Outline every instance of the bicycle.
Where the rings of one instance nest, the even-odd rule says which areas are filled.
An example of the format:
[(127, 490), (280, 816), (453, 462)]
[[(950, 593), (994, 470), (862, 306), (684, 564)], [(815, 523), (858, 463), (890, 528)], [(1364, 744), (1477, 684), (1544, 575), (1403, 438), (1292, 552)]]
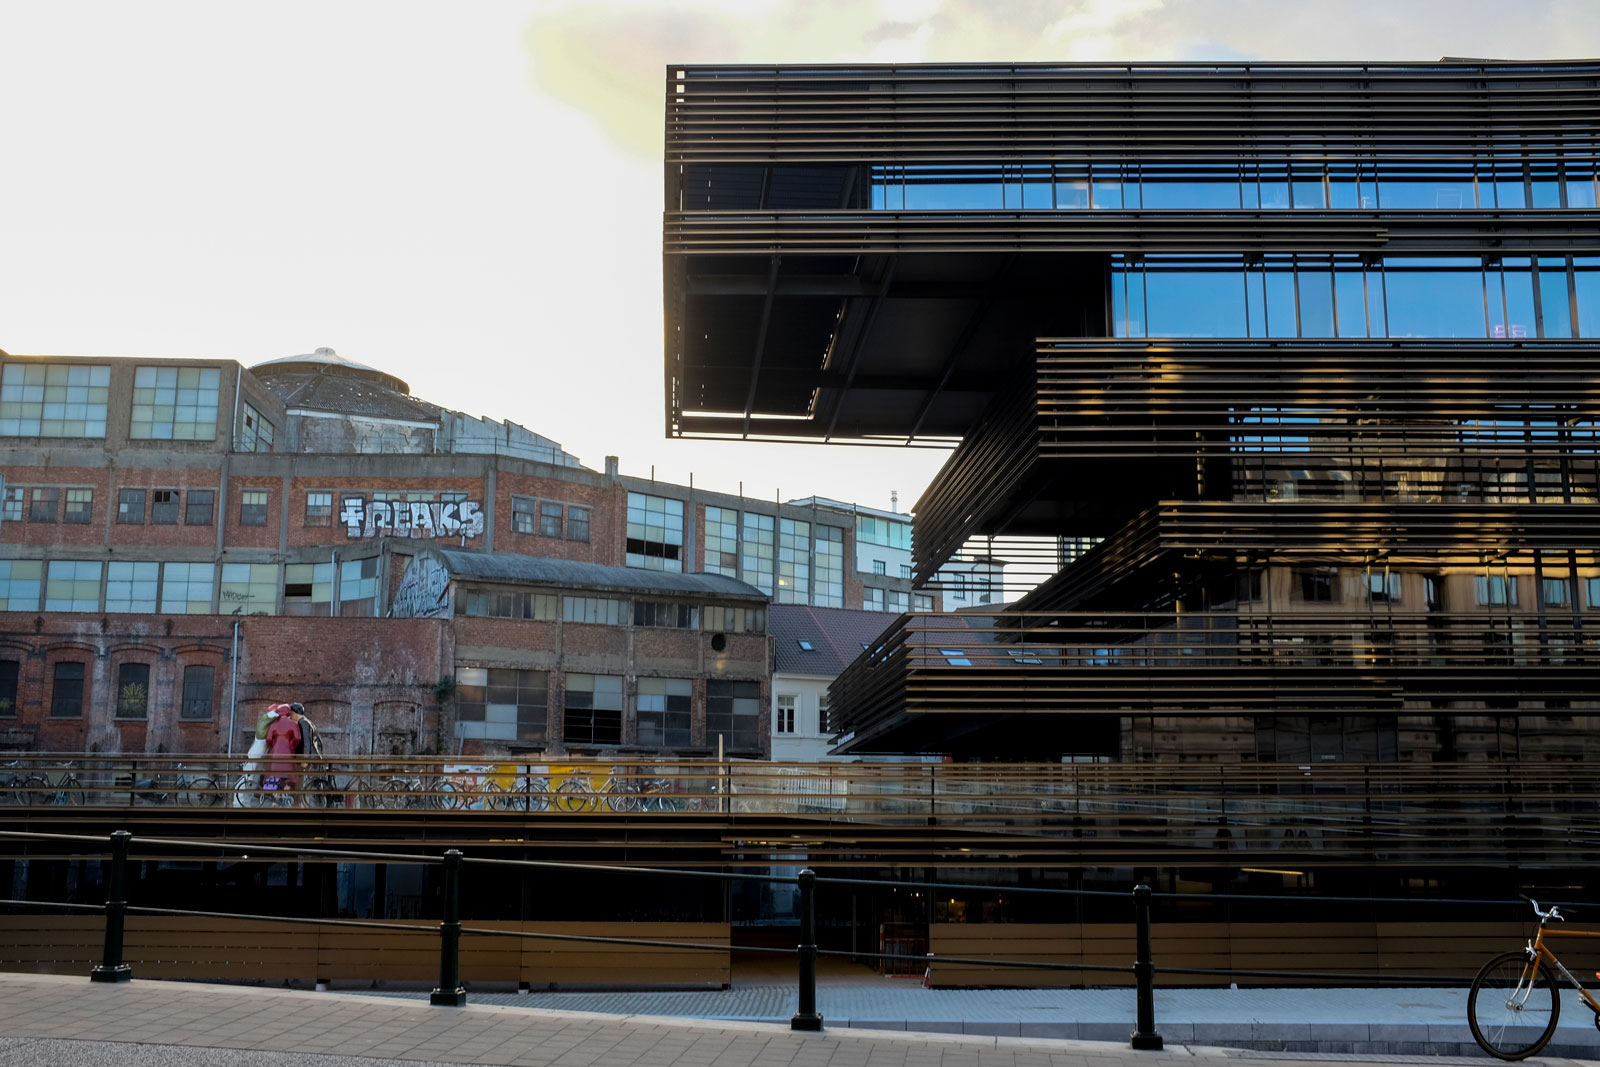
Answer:
[(85, 802), (85, 792), (70, 764), (63, 764), (53, 772), (47, 771), (35, 774), (29, 777), (23, 788), (28, 804), (42, 806), (82, 806)]
[(27, 805), (31, 803), (27, 790), (31, 776), (22, 769), (19, 761), (11, 761), (4, 764), (5, 775), (0, 780), (0, 790), (4, 791), (0, 798), (0, 802), (10, 805)]
[(1467, 999), (1468, 1025), (1477, 1043), (1490, 1055), (1503, 1060), (1520, 1060), (1538, 1053), (1551, 1039), (1559, 1020), (1561, 1000), (1552, 969), (1572, 985), (1595, 1016), (1595, 1026), (1600, 1030), (1600, 1004), (1578, 981), (1544, 941), (1547, 936), (1600, 938), (1600, 931), (1545, 930), (1548, 921), (1565, 921), (1555, 904), (1541, 912), (1537, 901), (1527, 898), (1540, 922), (1535, 937), (1521, 950), (1503, 953), (1490, 959), (1474, 977)]
[(213, 807), (222, 803), (225, 786), (211, 774), (188, 772), (180, 763), (173, 772), (158, 773), (148, 779), (135, 782), (135, 800), (162, 806), (173, 800), (183, 807)]

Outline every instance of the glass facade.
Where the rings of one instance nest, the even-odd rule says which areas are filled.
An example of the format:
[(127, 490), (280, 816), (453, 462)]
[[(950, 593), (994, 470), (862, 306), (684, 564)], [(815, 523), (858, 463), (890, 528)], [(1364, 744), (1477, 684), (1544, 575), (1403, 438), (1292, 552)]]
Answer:
[(1261, 157), (1234, 163), (955, 163), (871, 167), (871, 208), (892, 211), (989, 210), (1067, 211), (1114, 210), (1317, 210), (1456, 211), (1478, 209), (1593, 209), (1596, 204), (1596, 166), (1592, 160), (1551, 158), (1542, 160), (1486, 159), (1472, 163), (1432, 165), (1388, 160), (1357, 163), (1321, 162), (1313, 159)]
[(1396, 337), (1498, 339), (1600, 337), (1600, 257), (1450, 257), (1269, 255), (1255, 258), (1182, 256), (1113, 257), (1111, 282), (1113, 331), (1117, 337), (1250, 338)]

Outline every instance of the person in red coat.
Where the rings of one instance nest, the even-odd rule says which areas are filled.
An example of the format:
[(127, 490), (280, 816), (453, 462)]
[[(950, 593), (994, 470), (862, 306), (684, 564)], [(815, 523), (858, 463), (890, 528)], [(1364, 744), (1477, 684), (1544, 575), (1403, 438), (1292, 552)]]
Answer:
[(302, 739), (302, 729), (291, 715), (282, 715), (272, 721), (267, 730), (267, 749), (270, 759), (267, 769), (267, 778), (262, 785), (267, 789), (293, 790), (298, 784), (297, 764), (294, 759), (295, 751)]

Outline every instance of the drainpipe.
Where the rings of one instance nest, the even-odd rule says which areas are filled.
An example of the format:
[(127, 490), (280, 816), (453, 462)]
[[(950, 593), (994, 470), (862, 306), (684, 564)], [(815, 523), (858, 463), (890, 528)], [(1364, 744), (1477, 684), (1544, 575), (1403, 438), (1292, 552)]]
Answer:
[(235, 727), (238, 661), (239, 637), (240, 620), (236, 618), (233, 627), (233, 643), (229, 722), (226, 754), (231, 757), (233, 753)]

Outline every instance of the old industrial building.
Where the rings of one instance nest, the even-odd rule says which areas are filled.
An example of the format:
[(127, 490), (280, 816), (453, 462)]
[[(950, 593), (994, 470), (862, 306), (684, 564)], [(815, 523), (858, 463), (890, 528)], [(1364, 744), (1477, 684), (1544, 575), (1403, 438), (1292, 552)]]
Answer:
[(321, 349), (249, 368), (224, 360), (6, 356), (0, 366), (0, 597), (0, 737), (10, 749), (120, 753), (241, 752), (267, 702), (301, 699), (336, 754), (615, 752), (764, 756), (770, 751), (770, 651), (765, 612), (769, 602), (841, 606), (909, 597), (909, 580), (896, 573), (855, 572), (856, 517), (848, 506), (764, 502), (622, 475), (614, 458), (597, 472), (525, 428), (450, 412), (413, 396), (400, 379)]

